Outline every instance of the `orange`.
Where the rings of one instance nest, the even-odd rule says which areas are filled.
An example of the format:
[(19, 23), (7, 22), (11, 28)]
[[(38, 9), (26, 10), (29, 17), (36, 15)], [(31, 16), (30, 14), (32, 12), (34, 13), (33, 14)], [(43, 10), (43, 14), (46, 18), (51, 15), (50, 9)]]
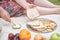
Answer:
[(29, 31), (25, 29), (24, 29), (20, 31), (19, 36), (20, 40), (25, 39), (30, 40), (31, 36), (31, 35), (30, 31)]

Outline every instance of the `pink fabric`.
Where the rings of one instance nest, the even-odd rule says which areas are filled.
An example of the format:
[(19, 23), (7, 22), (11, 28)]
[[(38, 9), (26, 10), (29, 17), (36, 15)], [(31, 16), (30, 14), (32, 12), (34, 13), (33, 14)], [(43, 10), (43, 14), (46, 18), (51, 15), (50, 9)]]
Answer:
[[(22, 15), (25, 9), (24, 9), (13, 0), (2, 0), (2, 2), (0, 2), (0, 6), (4, 8), (6, 10), (12, 15), (10, 16), (18, 16)], [(27, 0), (27, 2), (32, 3), (34, 1), (32, 0)]]
[(23, 9), (20, 5), (19, 5), (13, 0), (3, 0), (0, 4), (0, 6), (4, 8), (4, 9), (10, 13), (10, 16), (18, 16), (22, 15), (24, 10)]

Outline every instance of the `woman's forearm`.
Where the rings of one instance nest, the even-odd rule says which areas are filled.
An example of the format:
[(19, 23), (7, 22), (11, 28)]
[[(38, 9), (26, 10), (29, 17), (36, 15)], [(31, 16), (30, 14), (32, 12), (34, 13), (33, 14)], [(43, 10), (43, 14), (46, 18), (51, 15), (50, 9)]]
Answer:
[(0, 8), (0, 14), (1, 18), (5, 20), (6, 21), (11, 22), (10, 16), (8, 12), (6, 11), (1, 7)]
[(33, 2), (37, 5), (45, 7), (52, 8), (57, 7), (57, 5), (55, 5), (47, 0), (36, 0)]
[(26, 8), (29, 4), (29, 3), (25, 1), (27, 0), (15, 0), (18, 4), (24, 8)]

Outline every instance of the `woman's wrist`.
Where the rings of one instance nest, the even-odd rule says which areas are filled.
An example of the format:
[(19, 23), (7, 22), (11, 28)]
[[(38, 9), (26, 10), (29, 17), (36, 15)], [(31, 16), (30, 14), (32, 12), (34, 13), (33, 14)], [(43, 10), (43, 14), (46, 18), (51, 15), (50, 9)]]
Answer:
[(24, 7), (24, 9), (28, 9), (30, 5), (29, 3), (26, 3)]

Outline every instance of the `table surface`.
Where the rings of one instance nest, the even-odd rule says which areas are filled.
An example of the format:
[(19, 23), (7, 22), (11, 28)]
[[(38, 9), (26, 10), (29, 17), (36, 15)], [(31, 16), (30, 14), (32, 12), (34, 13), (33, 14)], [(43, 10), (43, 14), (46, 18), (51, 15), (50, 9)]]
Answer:
[(17, 24), (21, 24), (22, 25), (20, 29), (13, 29), (11, 25), (7, 22), (1, 19), (0, 20), (0, 25), (2, 28), (2, 32), (0, 40), (8, 40), (8, 34), (10, 33), (14, 33), (14, 34), (18, 33), (23, 29), (27, 29), (28, 30), (29, 29), (29, 31), (30, 31), (32, 36), (31, 35), (31, 40), (33, 40), (35, 34), (41, 34), (45, 37), (50, 38), (51, 34), (54, 33), (60, 33), (60, 15), (50, 15), (40, 16), (40, 18), (46, 18), (52, 20), (56, 22), (57, 26), (56, 30), (54, 30), (54, 31), (49, 33), (45, 33), (37, 32), (33, 31), (28, 28), (27, 28), (26, 24), (29, 20), (24, 14), (23, 16), (17, 17), (15, 17), (11, 18), (13, 22)]

